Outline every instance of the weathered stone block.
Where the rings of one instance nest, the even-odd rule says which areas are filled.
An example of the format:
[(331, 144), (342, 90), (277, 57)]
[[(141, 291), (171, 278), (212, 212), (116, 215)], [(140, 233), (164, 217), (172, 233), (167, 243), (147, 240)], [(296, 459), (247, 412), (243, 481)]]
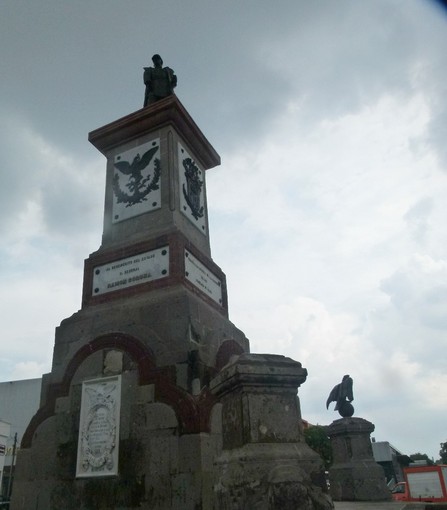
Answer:
[(330, 490), (332, 498), (337, 501), (382, 501), (391, 499), (391, 494), (387, 487), (383, 468), (374, 461), (370, 438), (370, 434), (375, 428), (372, 423), (361, 418), (350, 417), (336, 420), (330, 425), (326, 429), (331, 441), (333, 453), (333, 464), (329, 470)]
[(137, 389), (137, 395), (136, 399), (138, 403), (153, 403), (154, 401), (154, 397), (155, 387), (153, 384), (149, 384), (144, 386), (139, 386)]
[(178, 421), (172, 408), (165, 404), (159, 403), (153, 403), (146, 406), (146, 427), (148, 431), (159, 431), (167, 429), (170, 429), (169, 433), (172, 434), (178, 428)]
[(299, 424), (300, 419), (299, 402), (296, 395), (298, 386), (305, 381), (307, 373), (300, 363), (283, 356), (243, 354), (233, 358), (210, 384), (212, 391), (221, 398), (222, 410), (223, 452), (216, 460), (217, 474), (215, 489), (218, 510), (249, 508), (268, 510), (288, 508), (293, 509), (328, 510), (334, 507), (325, 489), (323, 462), (304, 442)]

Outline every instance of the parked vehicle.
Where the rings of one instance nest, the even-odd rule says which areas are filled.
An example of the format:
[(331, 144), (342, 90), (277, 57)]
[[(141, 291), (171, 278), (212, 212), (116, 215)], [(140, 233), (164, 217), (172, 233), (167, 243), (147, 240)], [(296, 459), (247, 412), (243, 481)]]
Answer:
[(405, 481), (397, 483), (392, 490), (392, 499), (398, 501), (409, 501), (438, 502), (447, 502), (447, 465), (436, 465), (432, 466), (426, 466), (410, 467), (404, 468), (404, 475)]

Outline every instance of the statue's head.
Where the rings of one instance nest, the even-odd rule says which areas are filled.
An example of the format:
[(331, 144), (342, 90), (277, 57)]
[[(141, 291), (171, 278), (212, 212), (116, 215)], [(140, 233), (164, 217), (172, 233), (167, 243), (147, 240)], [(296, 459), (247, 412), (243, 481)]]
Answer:
[(154, 56), (153, 54), (152, 60), (155, 66), (162, 66), (163, 62), (163, 61), (160, 55), (159, 54), (155, 54)]

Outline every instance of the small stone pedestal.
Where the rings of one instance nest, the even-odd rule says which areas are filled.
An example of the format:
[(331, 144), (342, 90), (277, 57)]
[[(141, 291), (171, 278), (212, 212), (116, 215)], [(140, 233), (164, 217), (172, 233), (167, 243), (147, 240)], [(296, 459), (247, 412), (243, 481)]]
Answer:
[(216, 461), (216, 478), (215, 493), (218, 510), (248, 509), (267, 510), (329, 510), (334, 507), (327, 493), (322, 459), (304, 442), (297, 388), (306, 380), (307, 372), (300, 363), (280, 355), (261, 354), (242, 354), (228, 364), (210, 383), (211, 390), (219, 399), (222, 405), (223, 451)]
[(350, 417), (336, 420), (330, 425), (326, 429), (332, 445), (334, 462), (329, 472), (330, 492), (333, 499), (337, 501), (383, 501), (391, 499), (391, 494), (386, 485), (385, 475), (382, 467), (374, 461), (370, 439), (370, 435), (375, 429), (374, 424), (361, 418)]

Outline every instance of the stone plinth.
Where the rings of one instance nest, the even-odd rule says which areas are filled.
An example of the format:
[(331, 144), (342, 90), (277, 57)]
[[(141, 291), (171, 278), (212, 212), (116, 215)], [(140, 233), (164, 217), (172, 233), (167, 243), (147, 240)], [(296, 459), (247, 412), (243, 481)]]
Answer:
[(385, 476), (382, 467), (374, 461), (370, 439), (370, 435), (374, 430), (375, 426), (370, 422), (361, 418), (350, 417), (336, 420), (326, 429), (331, 441), (333, 452), (333, 464), (329, 471), (330, 492), (333, 499), (337, 501), (382, 501), (391, 499), (390, 492), (386, 485)]
[(230, 362), (211, 382), (211, 390), (222, 402), (223, 451), (216, 461), (217, 475), (215, 490), (219, 510), (238, 508), (255, 508), (261, 510), (280, 509), (327, 510), (333, 508), (330, 498), (324, 493), (325, 487), (323, 463), (317, 454), (306, 445), (303, 436), (297, 388), (306, 380), (307, 372), (300, 363), (284, 356), (270, 355), (242, 354)]

